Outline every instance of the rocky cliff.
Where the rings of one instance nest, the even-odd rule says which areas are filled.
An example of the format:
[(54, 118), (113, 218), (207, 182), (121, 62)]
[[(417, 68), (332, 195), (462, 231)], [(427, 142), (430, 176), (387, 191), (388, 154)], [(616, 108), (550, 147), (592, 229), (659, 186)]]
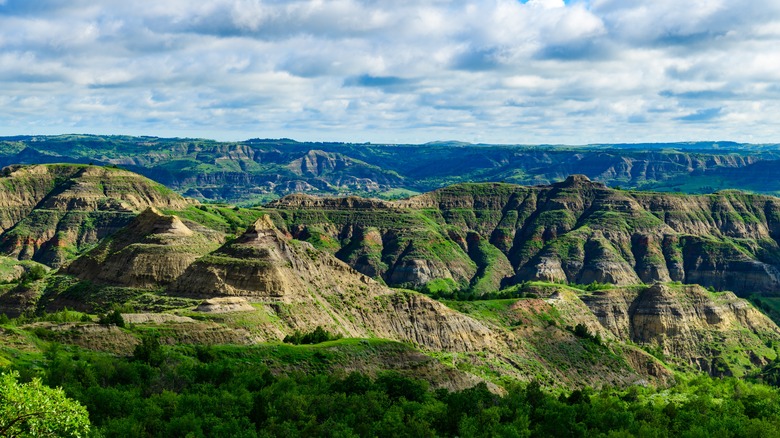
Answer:
[(423, 288), (433, 280), (441, 287), (443, 278), (451, 288), (485, 290), (478, 285), (504, 286), (522, 281), (537, 280), (583, 284), (598, 283), (626, 284), (677, 281), (741, 293), (780, 294), (780, 198), (729, 191), (700, 196), (615, 190), (577, 174), (558, 184), (530, 187), (494, 183), (457, 185), (400, 201), (389, 202), (334, 198), (287, 197), (267, 205), (295, 238), (307, 240), (329, 251), (367, 275), (380, 277), (389, 284)]
[(56, 268), (84, 248), (115, 232), (132, 221), (137, 213), (151, 206), (163, 208), (183, 208), (190, 203), (172, 191), (137, 174), (113, 168), (77, 165), (40, 165), (25, 167), (14, 166), (4, 168), (0, 184), (0, 252), (21, 259), (32, 259)]
[(299, 191), (332, 195), (351, 193), (395, 196), (408, 191), (425, 192), (456, 183), (471, 181), (502, 181), (520, 184), (546, 184), (564, 179), (570, 174), (581, 173), (596, 181), (633, 188), (657, 187), (666, 190), (706, 193), (729, 187), (778, 194), (780, 189), (772, 177), (778, 166), (780, 154), (776, 145), (752, 145), (718, 142), (616, 145), (593, 145), (572, 147), (469, 144), (449, 142), (438, 142), (421, 145), (331, 143), (327, 142), (298, 142), (288, 139), (253, 139), (242, 142), (218, 142), (204, 139), (110, 136), (63, 135), (59, 136), (26, 136), (0, 138), (0, 165), (55, 163), (64, 162), (114, 164), (135, 171), (186, 194), (214, 201), (261, 201)]
[(651, 286), (605, 290), (582, 296), (582, 300), (589, 307), (600, 323), (618, 339), (646, 346), (664, 355), (667, 360), (707, 372), (713, 375), (742, 375), (746, 369), (764, 366), (776, 357), (776, 352), (767, 345), (780, 341), (780, 329), (768, 318), (744, 300), (738, 298), (731, 292), (711, 293), (698, 286), (686, 286), (655, 284)]
[[(253, 302), (254, 309), (252, 332), (262, 340), (278, 339), (296, 330), (307, 332), (318, 326), (351, 337), (376, 337), (404, 341), (430, 352), (444, 355), (464, 367), (486, 367), (494, 373), (511, 375), (524, 381), (541, 375), (552, 384), (627, 384), (639, 381), (668, 382), (671, 378), (670, 372), (645, 352), (630, 348), (630, 353), (615, 353), (605, 345), (595, 346), (577, 338), (565, 327), (585, 320), (591, 328), (601, 326), (585, 305), (576, 298), (547, 303), (542, 300), (530, 300), (513, 307), (507, 320), (474, 318), (421, 294), (390, 289), (359, 273), (329, 254), (316, 249), (308, 243), (294, 240), (277, 229), (267, 215), (258, 220), (246, 233), (192, 264), (169, 288), (169, 294), (209, 299), (199, 309), (210, 312), (217, 301), (241, 305), (244, 312), (253, 312), (238, 300)], [(554, 313), (561, 324), (552, 326), (543, 319), (546, 312)], [(566, 364), (577, 371), (562, 372), (560, 364)], [(605, 339), (615, 339), (608, 330), (603, 330)], [(534, 308), (530, 311), (522, 311), (528, 303)]]
[[(699, 287), (674, 285), (673, 280), (697, 278), (743, 279), (744, 285), (762, 282), (761, 272), (771, 272), (776, 219), (774, 198), (731, 192), (698, 197), (617, 191), (577, 176), (562, 183), (531, 188), (506, 184), (466, 184), (396, 202), (358, 198), (315, 198), (304, 195), (290, 196), (265, 209), (185, 208), (180, 216), (165, 214), (150, 206), (137, 216), (128, 205), (129, 223), (54, 275), (17, 288), (10, 284), (0, 296), (0, 309), (29, 305), (50, 311), (64, 307), (103, 312), (120, 303), (146, 312), (177, 311), (189, 317), (208, 320), (209, 329), (196, 337), (221, 342), (276, 342), (296, 331), (309, 332), (319, 326), (347, 337), (382, 338), (406, 342), (447, 365), (487, 378), (506, 376), (572, 387), (648, 383), (667, 384), (673, 379), (669, 364), (719, 375), (743, 375), (777, 357), (771, 343), (780, 342), (780, 329), (732, 293), (709, 293)], [(492, 293), (506, 284), (531, 279), (584, 282), (638, 283), (658, 278), (666, 285), (624, 287), (591, 292), (559, 284), (524, 282), (513, 287), (519, 299), (475, 301), (438, 301), (417, 292), (388, 288), (382, 281), (420, 286), (433, 294), (462, 286), (478, 293)], [(215, 223), (217, 213), (260, 218), (234, 238), (191, 221)], [(176, 325), (177, 338), (186, 339), (189, 326), (167, 315), (154, 324)], [(182, 206), (151, 198), (173, 210)], [(69, 202), (63, 208), (70, 213), (76, 204)], [(746, 280), (735, 273), (753, 272)]]
[[(487, 328), (421, 295), (396, 293), (354, 270), (342, 262), (304, 242), (295, 241), (286, 236), (275, 227), (268, 216), (263, 216), (241, 236), (193, 263), (169, 288), (172, 294), (191, 297), (239, 296), (263, 305), (276, 314), (289, 329), (309, 330), (319, 325), (349, 336), (368, 336), (372, 334), (391, 339), (411, 341), (430, 348), (462, 350), (478, 350), (496, 342)], [(376, 313), (386, 313), (385, 317), (377, 318)], [(436, 327), (428, 332), (429, 325)]]

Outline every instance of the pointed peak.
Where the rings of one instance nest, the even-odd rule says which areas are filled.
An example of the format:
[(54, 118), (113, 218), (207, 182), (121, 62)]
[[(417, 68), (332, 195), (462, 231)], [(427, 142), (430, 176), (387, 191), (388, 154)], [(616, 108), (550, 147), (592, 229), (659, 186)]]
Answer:
[(275, 230), (277, 229), (269, 215), (265, 214), (257, 219), (254, 223), (251, 228), (256, 231)]
[(647, 291), (653, 294), (665, 294), (670, 292), (671, 288), (667, 285), (663, 283), (657, 281), (648, 287)]
[(158, 209), (153, 206), (149, 206), (139, 214), (139, 217), (144, 216), (149, 216), (160, 217), (165, 216)]
[(268, 239), (275, 240), (287, 240), (287, 238), (274, 224), (269, 215), (265, 214), (258, 218), (235, 242), (244, 244), (251, 243), (269, 242)]
[(135, 221), (137, 225), (148, 227), (149, 232), (153, 234), (165, 234), (181, 236), (189, 236), (195, 233), (188, 227), (175, 215), (165, 215), (154, 207), (150, 206), (137, 216)]

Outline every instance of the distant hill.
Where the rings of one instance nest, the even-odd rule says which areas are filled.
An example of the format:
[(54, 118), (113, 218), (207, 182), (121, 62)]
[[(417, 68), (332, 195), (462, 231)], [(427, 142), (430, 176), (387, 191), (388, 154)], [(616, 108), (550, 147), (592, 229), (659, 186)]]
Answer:
[(287, 139), (253, 139), (241, 142), (221, 142), (199, 139), (115, 136), (63, 135), (59, 136), (24, 136), (0, 138), (0, 165), (68, 162), (72, 163), (114, 165), (139, 173), (190, 197), (208, 201), (255, 204), (298, 192), (322, 195), (354, 195), (395, 198), (432, 190), (456, 183), (499, 181), (527, 185), (547, 184), (565, 179), (570, 174), (581, 174), (610, 186), (701, 193), (730, 188), (777, 194), (780, 190), (780, 183), (772, 177), (780, 166), (780, 145), (756, 145), (727, 142), (693, 142), (644, 144), (606, 144), (575, 146), (543, 145), (499, 145), (473, 144), (451, 141), (412, 145), (299, 142)]

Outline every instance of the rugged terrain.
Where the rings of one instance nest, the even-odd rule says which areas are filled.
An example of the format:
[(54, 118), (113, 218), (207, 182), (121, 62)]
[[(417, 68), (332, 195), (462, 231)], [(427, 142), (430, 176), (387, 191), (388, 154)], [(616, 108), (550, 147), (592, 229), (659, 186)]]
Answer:
[(257, 203), (295, 192), (318, 194), (356, 194), (394, 198), (468, 181), (501, 181), (528, 185), (547, 184), (565, 179), (570, 174), (579, 173), (612, 186), (698, 193), (707, 193), (726, 188), (737, 188), (780, 195), (780, 187), (774, 176), (780, 166), (780, 150), (777, 145), (756, 145), (722, 142), (562, 146), (558, 145), (494, 145), (442, 142), (414, 145), (299, 142), (287, 139), (255, 139), (239, 142), (218, 142), (210, 140), (146, 137), (63, 135), (59, 136), (25, 136), (0, 138), (0, 165), (71, 162), (116, 165), (139, 173), (191, 197), (212, 201)]
[[(326, 199), (296, 194), (259, 209), (197, 204), (130, 172), (103, 167), (54, 165), (11, 168), (0, 181), (7, 221), (0, 242), (15, 236), (72, 243), (72, 252), (54, 251), (42, 245), (23, 251), (9, 244), (0, 272), (5, 283), (0, 291), (0, 313), (11, 315), (62, 315), (65, 307), (94, 315), (118, 310), (131, 326), (124, 329), (98, 324), (88, 315), (64, 323), (53, 317), (5, 334), (22, 343), (25, 329), (51, 340), (127, 355), (149, 329), (158, 332), (166, 342), (180, 344), (264, 344), (320, 329), (349, 338), (340, 346), (353, 355), (365, 346), (365, 357), (338, 363), (339, 368), (367, 370), (375, 354), (384, 357), (375, 363), (416, 363), (428, 373), (449, 373), (458, 388), (483, 379), (499, 385), (514, 379), (571, 387), (673, 382), (673, 369), (700, 370), (715, 375), (747, 375), (776, 360), (780, 330), (770, 319), (730, 292), (708, 292), (701, 285), (747, 293), (774, 293), (778, 199), (735, 192), (690, 196), (615, 190), (578, 175), (548, 186), (525, 187), (508, 184), (462, 184), (394, 202), (351, 197)], [(112, 220), (62, 222), (77, 212), (87, 218), (99, 213)], [(406, 349), (375, 348), (378, 338), (407, 344)], [(37, 221), (38, 214), (53, 214), (57, 221)], [(386, 285), (414, 287), (423, 292), (391, 288)], [(55, 269), (25, 259), (32, 257)]]
[(187, 224), (177, 217), (163, 215), (153, 207), (149, 207), (136, 217), (129, 225), (101, 241), (99, 245), (74, 261), (65, 268), (65, 272), (81, 279), (99, 283), (126, 287), (147, 288), (154, 288), (168, 284), (179, 277), (192, 262), (217, 248), (224, 239), (223, 234), (187, 220)]
[(5, 167), (0, 181), (3, 186), (0, 195), (0, 251), (20, 259), (31, 259), (55, 267), (131, 222), (137, 213), (151, 206), (163, 208), (184, 208), (189, 202), (169, 189), (137, 174), (109, 167), (70, 165), (44, 165), (24, 167)]
[(582, 284), (603, 283), (622, 285), (676, 281), (701, 285), (719, 290), (731, 290), (745, 296), (755, 293), (774, 295), (780, 291), (780, 248), (777, 241), (780, 230), (780, 199), (730, 190), (699, 196), (616, 190), (577, 174), (558, 184), (530, 187), (505, 184), (461, 184), (395, 202), (349, 198), (318, 198), (302, 195), (289, 196), (267, 205), (293, 236), (328, 250), (366, 275), (381, 276), (388, 285), (448, 291), (468, 289), (477, 294), (529, 280)]

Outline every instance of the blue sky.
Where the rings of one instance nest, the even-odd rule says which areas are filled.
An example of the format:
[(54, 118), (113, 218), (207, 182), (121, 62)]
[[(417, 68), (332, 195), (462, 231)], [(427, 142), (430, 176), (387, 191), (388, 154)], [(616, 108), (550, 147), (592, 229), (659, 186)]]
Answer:
[(0, 0), (0, 135), (78, 133), (153, 135), (239, 140), (254, 137), (288, 137), (303, 140), (418, 142), (441, 140), (504, 143), (582, 143), (717, 140), (780, 142), (780, 1), (749, 2), (744, 0), (589, 0), (394, 1), (360, 0), (277, 1), (269, 0), (131, 1), (107, 0)]

